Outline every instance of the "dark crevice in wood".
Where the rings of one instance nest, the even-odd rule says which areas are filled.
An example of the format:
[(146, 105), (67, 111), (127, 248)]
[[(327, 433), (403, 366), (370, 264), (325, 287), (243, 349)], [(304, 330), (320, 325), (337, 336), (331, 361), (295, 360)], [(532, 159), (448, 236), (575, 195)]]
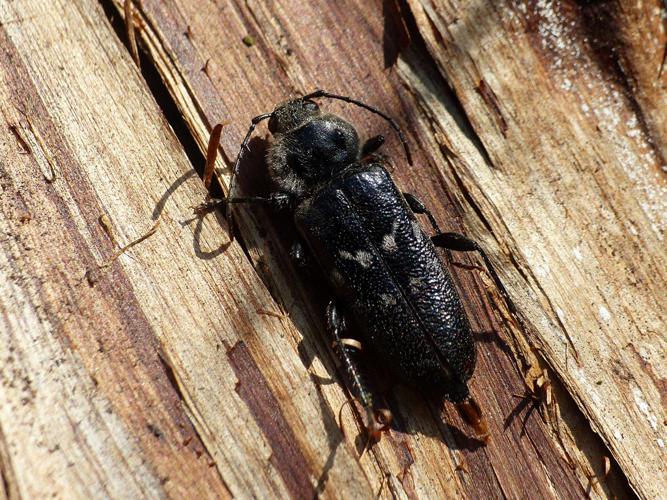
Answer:
[[(137, 38), (140, 62), (140, 71), (148, 89), (152, 95), (186, 154), (194, 170), (202, 179), (205, 166), (205, 158), (204, 153), (199, 147), (192, 132), (184, 119), (181, 111), (169, 90), (153, 60), (144, 49), (142, 40), (139, 35)], [(125, 22), (119, 15), (113, 0), (99, 0), (108, 20), (119, 39), (131, 56), (131, 51), (125, 30)], [(218, 179), (213, 175), (209, 191), (212, 197), (223, 197), (223, 190)], [(235, 236), (248, 261), (253, 262), (246, 244), (241, 236), (235, 231)], [(229, 159), (225, 157), (225, 162), (229, 164)], [(230, 231), (234, 230), (230, 227)]]
[[(182, 147), (197, 174), (202, 179), (205, 165), (205, 158), (175, 101), (172, 96), (153, 61), (142, 47), (143, 44), (140, 37), (138, 38), (139, 54), (141, 65), (140, 70), (146, 85)], [(104, 11), (116, 34), (131, 55), (131, 50), (125, 32), (125, 22), (118, 14), (112, 0), (98, 0)], [(223, 196), (223, 190), (217, 178), (214, 175), (210, 187), (210, 193), (214, 198)], [(237, 231), (235, 235), (248, 261), (252, 262), (247, 246)]]
[[(541, 366), (550, 366), (549, 374), (560, 389), (555, 397), (557, 407), (566, 410), (569, 415), (564, 419), (571, 430), (573, 439), (585, 455), (590, 456), (589, 451), (594, 448), (584, 443), (584, 435), (594, 435), (599, 446), (611, 460), (614, 479), (619, 487), (613, 490), (622, 497), (631, 497), (633, 492), (627, 478), (601, 437), (591, 427), (589, 421), (570, 393), (566, 389), (556, 370), (551, 367), (535, 344), (525, 334), (530, 330), (521, 317), (517, 317), (523, 337), (534, 349), (533, 354)], [(461, 129), (477, 148), (486, 163), (492, 168), (497, 168), (472, 122), (458, 95), (449, 84), (443, 71), (432, 58), (430, 63), (436, 68), (437, 78), (441, 80), (441, 89), (450, 97), (446, 106)], [(448, 150), (447, 146), (438, 141), (440, 152), (469, 208), (474, 211), (478, 219), (490, 234), (499, 242), (503, 239), (498, 238), (484, 214), (458, 173), (455, 165), (456, 153)], [(626, 95), (638, 117), (643, 132), (650, 138), (650, 134), (641, 108), (635, 98), (630, 81), (614, 50), (610, 49), (608, 56), (614, 59), (613, 64), (614, 78), (626, 91)], [(426, 48), (426, 44), (417, 28), (411, 10), (407, 8), (402, 11), (408, 13), (406, 23), (409, 27), (411, 43)], [(571, 467), (569, 454), (561, 436), (559, 422), (543, 418), (546, 426), (552, 429), (565, 456), (564, 463)], [(530, 369), (530, 364), (517, 348), (514, 341), (514, 364), (517, 370), (524, 371)], [(578, 362), (572, 341), (565, 327), (556, 313), (553, 305), (548, 301), (552, 314), (565, 336)], [(531, 281), (539, 285), (532, 275), (530, 279), (525, 273), (526, 268), (520, 264), (510, 252), (509, 257), (513, 266), (526, 281)], [(506, 125), (496, 99), (494, 94), (491, 106), (498, 116), (502, 135), (506, 136)], [(434, 34), (443, 46), (448, 45), (428, 15), (427, 17)], [(515, 408), (522, 408), (507, 417), (510, 421), (521, 413), (524, 405), (520, 404)], [(419, 107), (424, 116), (429, 116), (428, 106), (424, 105)], [(620, 40), (613, 34), (607, 34), (615, 39), (615, 46), (620, 48)], [(541, 455), (539, 443), (531, 441), (537, 453)], [(420, 96), (413, 92), (416, 103), (421, 104)], [(508, 328), (512, 335), (517, 335), (517, 329)], [(478, 88), (477, 93), (484, 94), (486, 89)], [(405, 62), (410, 65), (410, 56), (404, 58)], [(595, 474), (590, 481), (599, 480)], [(481, 79), (480, 86), (486, 86), (485, 82)], [(659, 157), (659, 151), (654, 145), (654, 150)], [(603, 61), (598, 61), (601, 67), (605, 65)], [(559, 413), (555, 418), (563, 418)], [(543, 292), (543, 296), (547, 299), (547, 294)], [(454, 111), (450, 110), (453, 103)], [(583, 424), (585, 429), (579, 428)]]
[[(176, 103), (172, 97), (158, 70), (153, 62), (142, 48), (141, 37), (137, 37), (139, 48), (139, 55), (141, 63), (141, 74), (148, 88), (183, 148), (193, 167), (201, 177), (204, 169), (205, 159), (186, 123)], [(112, 0), (99, 0), (108, 20), (119, 39), (130, 53), (130, 49), (125, 30), (125, 21), (119, 16)], [(216, 185), (214, 180), (212, 187)]]

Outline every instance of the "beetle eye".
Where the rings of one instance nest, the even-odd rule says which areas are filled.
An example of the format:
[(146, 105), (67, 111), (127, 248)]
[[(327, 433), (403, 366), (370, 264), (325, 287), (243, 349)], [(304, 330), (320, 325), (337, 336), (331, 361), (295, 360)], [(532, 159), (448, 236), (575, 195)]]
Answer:
[(308, 101), (304, 101), (304, 108), (309, 111), (313, 112), (318, 110), (319, 108), (319, 106), (314, 101), (306, 100)]
[(269, 130), (272, 134), (276, 132), (277, 126), (277, 119), (275, 114), (272, 114), (269, 120), (268, 124), (268, 128)]

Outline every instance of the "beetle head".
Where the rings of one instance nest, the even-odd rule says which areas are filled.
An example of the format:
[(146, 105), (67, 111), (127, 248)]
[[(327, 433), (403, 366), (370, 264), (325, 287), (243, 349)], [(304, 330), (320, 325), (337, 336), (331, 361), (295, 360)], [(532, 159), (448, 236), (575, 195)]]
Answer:
[(359, 138), (355, 129), (350, 123), (335, 115), (322, 113), (316, 102), (301, 98), (288, 101), (280, 105), (271, 113), (268, 126), (274, 137), (267, 152), (269, 173), (275, 183), (282, 191), (289, 192), (296, 196), (300, 196), (331, 178), (335, 174), (358, 162), (360, 153)]
[(288, 132), (298, 127), (314, 117), (320, 115), (320, 109), (317, 103), (308, 99), (299, 98), (284, 102), (277, 107), (271, 114), (268, 125), (269, 130), (273, 134), (280, 134)]

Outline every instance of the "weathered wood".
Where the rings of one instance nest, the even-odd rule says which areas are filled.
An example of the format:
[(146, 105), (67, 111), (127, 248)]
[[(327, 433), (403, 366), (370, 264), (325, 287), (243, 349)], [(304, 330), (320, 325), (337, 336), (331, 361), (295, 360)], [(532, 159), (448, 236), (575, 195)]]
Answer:
[[(328, 456), (327, 436), (338, 429), (321, 406), (290, 340), (299, 335), (289, 322), (257, 310), (278, 310), (237, 244), (226, 248), (226, 237), (215, 217), (187, 222), (204, 192), (182, 150), (101, 10), (94, 1), (24, 1), (0, 3), (1, 35), (2, 168), (0, 280), (2, 355), (1, 463), (6, 495), (29, 497), (154, 497), (284, 495), (300, 483), (289, 476), (297, 461), (283, 465), (272, 456), (271, 441), (261, 430), (282, 431), (277, 422), (281, 411), (299, 434), (292, 439), (283, 436), (283, 449), (302, 456), (309, 468), (303, 473), (310, 489)], [(259, 400), (270, 414), (260, 422), (247, 399), (264, 396), (257, 373), (249, 396), (235, 374), (251, 370), (238, 354), (255, 337), (266, 345), (266, 360), (277, 371), (272, 390), (273, 407)], [(161, 216), (158, 231), (96, 277), (92, 287), (85, 278), (86, 271), (104, 262), (116, 250), (97, 219), (105, 214), (120, 244), (133, 240), (153, 225), (153, 218)], [(351, 450), (343, 447), (336, 455), (337, 468), (329, 473), (343, 495), (371, 495), (367, 481), (351, 481), (360, 474)]]
[(446, 102), (430, 89), (419, 89), (439, 143), (452, 152), (443, 168), (444, 178), (457, 178), (449, 185), (464, 189), (469, 223), (491, 248), (520, 313), (528, 340), (548, 362), (611, 451), (636, 492), (644, 498), (664, 497), (667, 478), (667, 399), (666, 368), (667, 255), (664, 239), (667, 222), (667, 181), (665, 177), (665, 76), (658, 73), (665, 43), (662, 2), (580, 5), (573, 2), (462, 2), (411, 0), (410, 5), (429, 49), (459, 100), (477, 142), (460, 133), (444, 108)]
[[(229, 244), (225, 222), (216, 214), (193, 220), (191, 208), (204, 198), (203, 188), (141, 77), (95, 0), (0, 1), (0, 99), (5, 138), (0, 144), (0, 303), (1, 359), (0, 462), (5, 496), (188, 496), (382, 498), (629, 496), (625, 476), (642, 496), (660, 496), (654, 424), (664, 434), (664, 317), (664, 260), (660, 180), (644, 179), (622, 166), (644, 153), (650, 133), (660, 149), (663, 96), (647, 77), (655, 61), (624, 54), (624, 70), (636, 80), (637, 107), (613, 94), (617, 80), (594, 73), (582, 103), (554, 87), (579, 84), (548, 65), (556, 59), (550, 51), (577, 36), (553, 30), (547, 7), (492, 11), (481, 1), (456, 6), (409, 3), (437, 68), (423, 46), (408, 10), (397, 2), (200, 2), (192, 0), (143, 0), (134, 4), (137, 35), (203, 152), (212, 125), (223, 120), (221, 183), (252, 115), (272, 109), (277, 101), (319, 86), (360, 97), (401, 119), (415, 147), (416, 168), (407, 170), (398, 141), (387, 133), (399, 186), (420, 193), (446, 229), (471, 232), (488, 247), (519, 310), (518, 325), (478, 273), (453, 268), (480, 340), (478, 368), (471, 388), (487, 414), (493, 438), (486, 449), (467, 437), (468, 430), (448, 405), (443, 409), (406, 387), (385, 387), (382, 395), (397, 419), (393, 431), (360, 458), (364, 440), (332, 356), (322, 316), (327, 297), (318, 285), (299, 278), (287, 254), (291, 235), (287, 222), (260, 209), (239, 210), (240, 241)], [(528, 417), (531, 402), (512, 397), (533, 383), (547, 366), (557, 403)], [(642, 32), (650, 32), (651, 9), (624, 7), (610, 14), (619, 24), (619, 39), (640, 54), (631, 19), (641, 19)], [(366, 136), (387, 130), (385, 122), (335, 103), (324, 105), (351, 118)], [(240, 186), (247, 192), (264, 189), (260, 154), (248, 156)], [(613, 102), (607, 118), (620, 121), (596, 131), (591, 99), (609, 95)], [(159, 217), (157, 231), (101, 270), (118, 248), (147, 232)], [(639, 133), (620, 129), (640, 108), (648, 119)], [(536, 73), (533, 79), (517, 78), (516, 59)], [(604, 456), (618, 460), (622, 474), (612, 459), (610, 474), (604, 475)], [(655, 174), (657, 153), (642, 165)], [(614, 442), (614, 429), (623, 432), (623, 443)], [(248, 33), (257, 41), (250, 47), (242, 42)], [(566, 11), (576, 21), (588, 12)], [(457, 94), (450, 94), (438, 68)], [(119, 16), (125, 1), (114, 0)]]
[[(418, 75), (408, 72), (423, 63), (423, 53), (414, 50), (402, 58), (400, 75), (382, 69), (396, 58), (396, 32), (403, 24), (394, 22), (392, 1), (384, 4), (384, 20), (379, 5), (312, 3), (306, 6), (291, 1), (279, 4), (252, 3), (204, 6), (185, 2), (143, 1), (139, 14), (142, 39), (203, 150), (212, 123), (223, 120), (231, 122), (223, 134), (223, 148), (228, 160), (234, 157), (250, 116), (272, 109), (276, 101), (325, 83), (334, 90), (362, 97), (419, 127), (412, 131), (412, 139), (424, 146), (418, 154), (419, 169), (410, 172), (397, 168), (395, 173), (404, 189), (419, 186), (441, 220), (450, 220), (451, 227), (458, 230), (458, 213), (440, 184), (451, 182), (443, 176), (441, 147), (432, 141), (428, 110), (415, 110), (424, 97), (404, 94), (400, 77), (410, 86), (442, 84), (425, 69)], [(624, 495), (622, 483), (615, 482), (613, 474), (601, 482), (603, 458), (608, 453), (593, 434), (564, 390), (559, 398), (560, 412), (550, 427), (531, 419), (526, 424), (531, 443), (521, 439), (520, 419), (514, 419), (518, 403), (511, 394), (523, 392), (521, 376), (505, 353), (492, 342), (481, 356), (474, 388), (489, 413), (494, 435), (499, 437), (488, 449), (443, 453), (446, 449), (397, 434), (374, 448), (373, 457), (377, 464), (360, 461), (370, 477), (377, 468), (401, 479), (401, 483), (388, 482), (394, 493), (400, 488), (409, 493), (463, 495), (553, 495), (610, 494), (609, 484), (616, 495)], [(245, 212), (241, 231), (266, 283), (285, 305), (309, 342), (321, 342), (321, 323), (309, 305), (295, 300), (314, 293), (294, 294), (290, 268), (284, 257), (284, 241), (271, 225), (261, 221), (264, 213)], [(401, 391), (393, 409), (402, 416), (399, 428), (413, 435), (415, 428), (428, 435), (434, 421), (425, 419), (409, 393)], [(489, 308), (478, 300), (482, 290), (469, 276), (459, 276), (478, 329), (503, 328), (487, 316)], [(522, 332), (515, 332), (518, 356), (529, 362), (543, 359), (534, 355)], [(368, 135), (383, 125), (354, 110), (345, 109)], [(439, 428), (443, 441), (454, 449), (467, 446), (464, 438)], [(258, 42), (250, 49), (240, 42), (250, 32)], [(409, 450), (396, 457), (396, 438)], [(425, 483), (425, 476), (435, 474), (441, 484)], [(446, 117), (453, 115), (454, 102), (449, 109), (438, 109)], [(468, 473), (454, 472), (464, 459)], [(254, 344), (250, 351), (256, 357), (264, 348)], [(458, 419), (447, 410), (445, 420), (456, 423)], [(401, 158), (399, 148), (390, 148), (396, 159)], [(446, 478), (441, 475), (446, 464), (451, 464)], [(282, 248), (276, 248), (270, 241), (282, 241)], [(305, 344), (304, 350), (316, 349), (312, 344)], [(480, 156), (476, 151), (470, 153), (473, 160)], [(273, 379), (268, 366), (264, 375)]]

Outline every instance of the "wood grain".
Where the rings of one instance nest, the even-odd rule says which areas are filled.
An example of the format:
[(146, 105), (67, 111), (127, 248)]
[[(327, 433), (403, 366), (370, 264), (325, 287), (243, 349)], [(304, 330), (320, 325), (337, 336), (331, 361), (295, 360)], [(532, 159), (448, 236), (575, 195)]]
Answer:
[[(302, 411), (312, 436), (303, 450), (309, 464), (321, 467), (328, 455), (327, 436), (337, 430), (303, 381), (310, 379), (288, 341), (298, 334), (290, 324), (275, 316), (258, 314), (257, 309), (278, 310), (237, 244), (225, 249), (226, 236), (215, 216), (192, 222), (192, 207), (204, 197), (203, 187), (98, 4), (91, 1), (69, 2), (19, 1), (1, 4), (2, 34), (1, 91), (3, 125), (1, 294), (2, 330), (2, 468), (7, 495), (27, 497), (211, 497), (285, 495), (289, 490), (277, 467), (270, 464), (271, 444), (260, 428), (273, 422), (257, 422), (237, 388), (237, 378), (225, 352), (259, 331), (268, 334), (267, 353), (278, 372), (283, 410), (294, 424)], [(116, 251), (97, 219), (105, 214), (119, 242), (124, 245), (149, 229), (158, 215), (162, 221), (157, 232), (118, 260), (91, 285), (84, 276)], [(344, 476), (359, 469), (349, 449), (337, 452), (338, 469), (331, 472), (342, 494), (370, 496), (369, 485)]]
[[(416, 21), (438, 66), (457, 96), (478, 143), (457, 132), (434, 91), (421, 92), (439, 142), (457, 154), (443, 165), (443, 178), (455, 177), (468, 198), (462, 202), (472, 208), (468, 222), (492, 249), (514, 301), (519, 305), (528, 342), (540, 351), (611, 451), (635, 491), (644, 498), (664, 497), (667, 429), (665, 338), (667, 295), (665, 240), (667, 197), (664, 153), (665, 79), (658, 79), (659, 56), (645, 47), (665, 46), (661, 2), (647, 2), (645, 8), (597, 4), (580, 6), (573, 2), (551, 3), (410, 1)], [(610, 30), (609, 20), (622, 27), (620, 31)]]
[[(390, 67), (397, 57), (406, 23), (391, 18), (397, 13), (393, 2), (372, 5), (348, 2), (335, 6), (326, 3), (305, 5), (295, 2), (265, 3), (261, 2), (197, 5), (186, 2), (143, 1), (138, 16), (142, 40), (203, 151), (212, 123), (228, 120), (222, 139), (225, 161), (220, 164), (223, 184), (227, 175), (225, 164), (234, 157), (250, 117), (273, 108), (277, 101), (319, 86), (360, 97), (401, 118), (411, 133), (411, 140), (421, 146), (417, 154), (419, 168), (408, 171), (398, 165), (394, 173), (403, 189), (418, 190), (450, 229), (460, 229), (460, 200), (451, 198), (450, 180), (443, 175), (443, 146), (434, 142), (429, 110), (423, 107), (423, 96), (412, 94), (418, 85), (443, 85), (422, 50), (416, 47), (398, 61), (408, 70), (393, 71)], [(386, 396), (399, 420), (396, 433), (360, 460), (376, 489), (389, 487), (392, 494), (415, 496), (451, 495), (538, 496), (626, 495), (623, 482), (612, 474), (602, 481), (603, 457), (609, 453), (597, 439), (565, 390), (560, 391), (559, 409), (548, 424), (530, 417), (523, 431), (521, 424), (526, 409), (511, 394), (524, 392), (523, 368), (543, 360), (521, 329), (512, 326), (512, 336), (490, 335), (482, 346), (474, 389), (490, 416), (496, 441), (486, 450), (468, 441), (462, 431), (444, 426), (441, 419), (424, 414), (419, 400), (410, 390), (396, 389)], [(294, 272), (284, 257), (290, 239), (284, 236), (285, 227), (267, 221), (266, 213), (251, 210), (244, 212), (240, 231), (258, 270), (275, 297), (280, 300), (305, 337), (301, 347), (307, 359), (330, 354), (322, 343), (321, 305), (327, 298), (291, 278)], [(486, 289), (470, 276), (458, 271), (463, 293), (479, 330), (504, 330), (503, 323), (492, 318), (489, 302), (481, 301)], [(385, 128), (361, 112), (330, 105), (353, 119), (366, 136)], [(247, 162), (246, 190), (256, 192), (261, 163), (257, 157)], [(459, 115), (454, 125), (463, 135), (472, 133)], [(400, 166), (401, 151), (393, 141), (388, 148)], [(261, 359), (262, 344), (249, 345), (251, 355)], [(443, 421), (462, 426), (448, 408)], [(257, 43), (249, 48), (241, 40), (250, 33)], [(456, 112), (456, 102), (450, 108), (437, 110), (449, 117)], [(514, 341), (518, 363), (507, 347), (506, 340)], [(439, 442), (419, 440), (419, 436), (439, 436)], [(377, 470), (387, 474), (388, 481), (377, 480)], [(323, 401), (335, 409), (334, 398)], [(440, 412), (431, 406), (429, 412), (436, 415)], [(529, 383), (533, 376), (532, 370), (525, 378)]]
[[(0, 146), (0, 267), (0, 389), (4, 404), (0, 410), (0, 489), (5, 497), (205, 497), (382, 498), (491, 497), (571, 498), (632, 496), (625, 478), (640, 496), (658, 498), (664, 421), (664, 234), (660, 166), (663, 93), (649, 78), (656, 58), (641, 58), (641, 32), (663, 38), (649, 7), (586, 11), (567, 5), (567, 21), (594, 23), (603, 14), (618, 23), (619, 69), (600, 59), (613, 44), (604, 38), (594, 49), (582, 44), (584, 27), (558, 32), (561, 20), (540, 3), (493, 8), (482, 2), (345, 2), (142, 0), (134, 3), (136, 34), (150, 67), (140, 74), (107, 17), (123, 16), (122, 0), (0, 1), (0, 101), (4, 133)], [(447, 230), (470, 232), (487, 247), (519, 312), (513, 319), (482, 272), (452, 267), (478, 337), (478, 364), (472, 387), (489, 420), (493, 439), (486, 448), (476, 441), (455, 412), (400, 384), (382, 384), (382, 367), (372, 367), (379, 395), (395, 415), (394, 429), (365, 453), (358, 412), (345, 390), (324, 329), (323, 312), (329, 296), (318, 282), (297, 272), (288, 255), (294, 232), (286, 218), (257, 208), (238, 210), (240, 239), (230, 243), (225, 220), (217, 213), (195, 219), (191, 210), (206, 194), (183, 148), (154, 99), (153, 67), (203, 153), (212, 125), (225, 121), (218, 171), (222, 186), (251, 116), (271, 110), (278, 101), (320, 87), (358, 97), (400, 119), (412, 142), (417, 166), (408, 170), (399, 144), (381, 120), (337, 103), (322, 104), (354, 121), (364, 137), (385, 132), (398, 186), (421, 195)], [(262, 156), (267, 133), (262, 128), (245, 163), (239, 187), (250, 194), (268, 190)], [(556, 403), (532, 412), (533, 400), (519, 398), (547, 368)], [(146, 234), (160, 220), (155, 232), (110, 263), (119, 248)], [(582, 54), (591, 59), (584, 70), (568, 59)], [(563, 41), (572, 41), (579, 52), (561, 54)], [(458, 254), (452, 258), (467, 265), (478, 261)]]

